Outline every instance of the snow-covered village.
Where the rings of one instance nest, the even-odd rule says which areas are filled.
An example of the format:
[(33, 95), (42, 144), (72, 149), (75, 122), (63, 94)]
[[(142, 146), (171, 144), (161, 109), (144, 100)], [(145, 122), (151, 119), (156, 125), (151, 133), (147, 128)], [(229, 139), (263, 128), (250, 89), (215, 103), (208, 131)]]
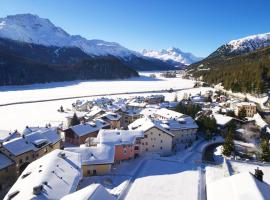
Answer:
[(246, 0), (206, 1), (119, 0), (115, 1), (103, 0), (95, 1), (53, 0), (0, 0), (0, 199), (7, 200), (270, 200), (270, 33), (268, 27), (270, 2), (262, 0), (252, 4)]
[[(203, 82), (182, 79), (183, 72), (176, 72), (176, 78), (163, 78), (164, 72), (157, 73), (143, 73), (142, 77), (144, 81), (155, 81), (162, 80), (167, 90), (148, 93), (113, 95), (55, 101), (56, 106), (44, 108), (49, 110), (54, 109), (50, 114), (51, 119), (42, 125), (41, 120), (26, 117), (25, 126), (13, 131), (1, 129), (1, 183), (2, 191), (8, 191), (4, 199), (30, 199), (37, 197), (44, 199), (103, 199), (205, 199), (213, 200), (218, 199), (232, 199), (237, 197), (238, 193), (246, 193), (251, 195), (251, 199), (269, 199), (270, 166), (267, 162), (267, 150), (270, 130), (268, 124), (263, 118), (269, 112), (267, 96), (258, 98), (231, 93), (221, 89), (218, 85), (216, 87), (204, 86)], [(174, 89), (167, 87), (176, 80), (184, 82), (191, 81), (194, 86), (188, 89)], [(232, 188), (234, 184), (243, 183), (247, 185), (239, 188), (237, 194)], [(16, 128), (16, 118), (10, 124)], [(24, 117), (26, 111), (16, 117)], [(38, 103), (40, 108), (47, 103)], [(42, 114), (42, 109), (34, 111)], [(31, 102), (30, 106), (37, 104)]]

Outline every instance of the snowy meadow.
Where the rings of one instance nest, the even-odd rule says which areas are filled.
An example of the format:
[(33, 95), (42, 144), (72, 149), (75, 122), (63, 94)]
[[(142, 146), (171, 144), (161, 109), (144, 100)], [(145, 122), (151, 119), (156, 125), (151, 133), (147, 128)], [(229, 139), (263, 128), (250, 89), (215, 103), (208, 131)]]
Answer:
[[(166, 100), (171, 100), (175, 97), (175, 93), (169, 93), (164, 90), (169, 90), (170, 88), (177, 89), (183, 89), (183, 91), (177, 92), (177, 95), (182, 95), (186, 92), (191, 93), (199, 92), (197, 88), (191, 89), (194, 85), (194, 81), (180, 78), (182, 77), (172, 78), (164, 78), (159, 76), (159, 73), (156, 72), (156, 78), (149, 77), (150, 73), (140, 73), (141, 76), (137, 78), (126, 79), (122, 80), (102, 81), (78, 81), (54, 83), (28, 85), (26, 86), (16, 86), (0, 87), (0, 104), (28, 101), (43, 100), (71, 97), (94, 95), (100, 95), (114, 98), (121, 97), (126, 97), (140, 95), (145, 96), (150, 95), (155, 91), (159, 91), (163, 90), (165, 91), (160, 93), (166, 96)], [(57, 125), (64, 121), (66, 116), (56, 111), (61, 105), (65, 108), (71, 108), (71, 104), (77, 100), (75, 97), (75, 99), (71, 99), (34, 103), (5, 106), (0, 107), (1, 122), (0, 129), (11, 130), (19, 129), (19, 131), (25, 128), (25, 126), (43, 126), (47, 123), (51, 123), (53, 125)], [(146, 91), (151, 91), (137, 94), (128, 94), (132, 92), (143, 92)], [(115, 93), (126, 93), (121, 95), (111, 95)], [(97, 98), (97, 97), (82, 98), (87, 99)], [(188, 88), (188, 92), (184, 90)]]

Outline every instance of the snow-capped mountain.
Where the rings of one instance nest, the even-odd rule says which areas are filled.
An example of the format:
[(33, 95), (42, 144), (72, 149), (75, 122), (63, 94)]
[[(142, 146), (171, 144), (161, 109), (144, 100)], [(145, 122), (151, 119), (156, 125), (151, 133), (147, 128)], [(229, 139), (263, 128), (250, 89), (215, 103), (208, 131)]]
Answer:
[(253, 35), (239, 39), (230, 41), (228, 44), (228, 46), (230, 46), (232, 52), (237, 51), (242, 51), (247, 52), (253, 51), (260, 48), (270, 46), (270, 33), (265, 33), (263, 34)]
[(193, 63), (201, 60), (202, 58), (194, 56), (193, 54), (184, 52), (177, 48), (176, 48), (173, 47), (166, 50), (164, 49), (160, 51), (148, 50), (145, 49), (141, 52), (143, 56), (150, 57), (160, 59), (168, 62), (169, 61), (174, 62), (176, 65), (177, 63), (180, 64), (189, 65)]
[(88, 40), (78, 35), (71, 35), (69, 34), (59, 27), (56, 27), (50, 20), (38, 17), (37, 15), (27, 14), (20, 14), (16, 15), (8, 16), (5, 18), (0, 18), (0, 37), (30, 43), (38, 44), (47, 46), (70, 47), (77, 47), (79, 48), (89, 55), (97, 56), (110, 55), (119, 57), (124, 58), (128, 57), (132, 55), (139, 55), (138, 53), (130, 50), (124, 47), (117, 43), (113, 42), (108, 42), (101, 40)]

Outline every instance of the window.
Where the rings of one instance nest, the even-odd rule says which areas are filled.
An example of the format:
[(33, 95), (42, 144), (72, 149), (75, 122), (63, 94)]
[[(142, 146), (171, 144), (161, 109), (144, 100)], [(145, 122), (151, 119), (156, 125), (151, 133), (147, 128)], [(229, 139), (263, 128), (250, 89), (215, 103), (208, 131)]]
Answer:
[(154, 145), (151, 146), (154, 148)]
[(137, 146), (135, 146), (134, 150), (139, 150), (139, 147)]
[(149, 135), (145, 134), (144, 138), (148, 138), (148, 136)]
[(148, 145), (148, 142), (146, 142), (145, 145)]
[[(161, 140), (160, 143), (163, 143), (163, 140)], [(178, 139), (177, 140), (178, 142)]]
[(91, 171), (89, 170), (87, 170), (87, 174), (90, 175), (91, 173)]
[(160, 149), (162, 150), (163, 149), (161, 145)]
[(30, 160), (29, 159), (28, 155), (27, 157), (26, 155), (26, 161)]
[(127, 154), (127, 150), (125, 149), (123, 149), (123, 154), (126, 155)]
[(146, 153), (148, 150), (148, 148), (146, 148)]
[(8, 166), (5, 170), (5, 172), (8, 172), (9, 171)]
[(19, 161), (20, 165), (22, 163), (22, 159), (20, 159)]

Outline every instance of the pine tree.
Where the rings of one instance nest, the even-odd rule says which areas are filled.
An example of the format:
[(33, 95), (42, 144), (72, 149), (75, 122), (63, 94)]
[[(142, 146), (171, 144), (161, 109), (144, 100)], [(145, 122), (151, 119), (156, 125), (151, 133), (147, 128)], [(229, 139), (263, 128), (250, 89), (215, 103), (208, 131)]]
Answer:
[(232, 155), (232, 154), (234, 150), (233, 135), (232, 131), (230, 130), (227, 135), (224, 142), (223, 147), (222, 155), (223, 153), (223, 155), (228, 156)]
[(260, 145), (262, 154), (261, 155), (261, 160), (266, 162), (269, 161), (270, 157), (270, 152), (268, 139), (263, 138), (262, 140), (261, 138), (261, 142)]
[(71, 120), (70, 125), (70, 126), (74, 126), (80, 124), (80, 121), (75, 112)]

